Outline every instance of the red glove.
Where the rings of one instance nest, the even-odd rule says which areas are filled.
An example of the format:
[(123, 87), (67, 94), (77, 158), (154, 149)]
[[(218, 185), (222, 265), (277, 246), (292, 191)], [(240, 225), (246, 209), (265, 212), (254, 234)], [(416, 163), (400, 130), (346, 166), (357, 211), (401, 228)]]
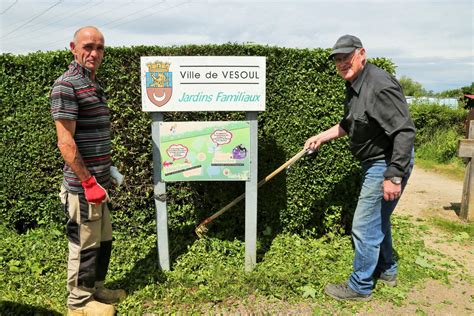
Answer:
[(84, 188), (84, 192), (86, 199), (89, 203), (95, 204), (99, 204), (105, 201), (108, 197), (106, 190), (99, 184), (97, 182), (95, 177), (91, 176), (88, 180), (80, 182)]

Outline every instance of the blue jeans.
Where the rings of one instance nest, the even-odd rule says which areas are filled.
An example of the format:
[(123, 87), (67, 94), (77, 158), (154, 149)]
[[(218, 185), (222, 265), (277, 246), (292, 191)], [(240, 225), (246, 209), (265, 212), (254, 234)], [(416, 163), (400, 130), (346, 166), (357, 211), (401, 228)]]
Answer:
[[(360, 294), (370, 294), (373, 287), (373, 276), (375, 272), (379, 272), (389, 275), (393, 275), (397, 273), (397, 264), (393, 256), (391, 228), (390, 217), (396, 206), (399, 199), (392, 201), (385, 201), (383, 198), (383, 191), (382, 186), (384, 179), (383, 175), (387, 168), (387, 164), (385, 160), (376, 160), (362, 164), (364, 176), (357, 206), (354, 214), (352, 226), (352, 236), (355, 248), (355, 256), (353, 264), (353, 271), (348, 282), (349, 287)], [(402, 186), (403, 191), (413, 167), (413, 159), (412, 157), (409, 174), (403, 179)]]

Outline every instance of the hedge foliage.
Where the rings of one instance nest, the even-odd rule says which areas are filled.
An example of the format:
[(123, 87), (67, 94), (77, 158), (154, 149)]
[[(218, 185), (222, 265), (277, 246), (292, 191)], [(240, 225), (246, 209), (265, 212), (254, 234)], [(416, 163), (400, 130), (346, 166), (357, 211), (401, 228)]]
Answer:
[(410, 112), (417, 128), (417, 135), (415, 140), (416, 156), (426, 160), (435, 161), (439, 163), (449, 163), (458, 159), (457, 155), (458, 143), (459, 139), (465, 138), (465, 123), (467, 111), (463, 109), (455, 109), (442, 105), (437, 104), (415, 103), (410, 106)]
[[(297, 49), (228, 43), (223, 45), (195, 45), (176, 47), (159, 47), (107, 48), (105, 58), (98, 75), (107, 94), (112, 114), (113, 162), (126, 177), (126, 184), (110, 190), (115, 228), (132, 234), (136, 232), (155, 233), (155, 215), (152, 174), (151, 116), (141, 111), (140, 78), (140, 56), (172, 55), (177, 56), (221, 55), (238, 56), (267, 56), (267, 74), (266, 111), (259, 114), (259, 179), (270, 173), (299, 151), (307, 138), (330, 127), (339, 121), (343, 112), (344, 82), (339, 77), (333, 64), (327, 60), (329, 49)], [(35, 52), (26, 56), (6, 54), (0, 55), (1, 140), (0, 147), (0, 220), (21, 231), (31, 227), (63, 223), (64, 216), (59, 203), (58, 193), (62, 175), (63, 161), (57, 148), (54, 124), (49, 111), (49, 91), (54, 80), (66, 70), (72, 56), (69, 51)], [(286, 172), (279, 175), (259, 190), (258, 218), (259, 232), (266, 236), (282, 231), (295, 232), (311, 231), (318, 235), (329, 232), (340, 232), (347, 228), (357, 197), (360, 168), (349, 152), (346, 139), (340, 139), (323, 146), (316, 156), (302, 158)], [(198, 223), (222, 207), (244, 191), (244, 182), (180, 182), (167, 185), (167, 200), (171, 238), (190, 234)], [(216, 221), (216, 227), (209, 232), (219, 237), (242, 236), (244, 231), (244, 202), (240, 204)], [(245, 113), (211, 112), (165, 113), (165, 121), (198, 120), (245, 120)], [(393, 73), (395, 68), (391, 61), (380, 58), (371, 61)]]
[(410, 112), (416, 127), (417, 127), (417, 135), (415, 145), (417, 147), (425, 143), (430, 141), (433, 136), (438, 132), (442, 131), (451, 130), (460, 135), (464, 135), (464, 125), (467, 111), (462, 109), (453, 109), (443, 105), (422, 103), (415, 103), (410, 106)]

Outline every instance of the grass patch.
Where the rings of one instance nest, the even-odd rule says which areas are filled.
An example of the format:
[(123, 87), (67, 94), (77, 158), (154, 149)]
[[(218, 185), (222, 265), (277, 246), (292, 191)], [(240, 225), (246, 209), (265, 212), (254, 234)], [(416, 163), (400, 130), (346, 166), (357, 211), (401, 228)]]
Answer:
[(469, 240), (474, 241), (474, 223), (462, 223), (450, 221), (442, 218), (434, 217), (430, 219), (433, 224), (439, 228), (454, 235), (454, 238), (460, 238), (459, 241), (464, 240)]
[(35, 313), (47, 315), (64, 311), (66, 295), (65, 291), (66, 285), (66, 260), (67, 242), (62, 231), (52, 228), (32, 229), (21, 235), (1, 225), (0, 226), (0, 315), (26, 315)]
[[(422, 168), (431, 170), (457, 180), (463, 180), (465, 171), (465, 163), (461, 158), (457, 157), (458, 141), (465, 137), (461, 133), (463, 130), (457, 125), (449, 126), (444, 126), (438, 122), (432, 122), (433, 125), (429, 128), (423, 124), (419, 131), (415, 142), (416, 164)], [(448, 111), (450, 110), (440, 108), (437, 110)], [(426, 131), (424, 128), (428, 128)]]
[(449, 163), (456, 157), (459, 139), (464, 138), (455, 128), (440, 128), (434, 130), (430, 133), (418, 138), (416, 142), (417, 146), (415, 147), (417, 156), (422, 158), (440, 163)]
[[(115, 240), (107, 284), (111, 288), (125, 288), (130, 296), (117, 306), (119, 314), (170, 313), (203, 314), (242, 313), (279, 313), (352, 314), (364, 309), (365, 304), (358, 302), (338, 302), (324, 295), (324, 286), (329, 282), (344, 282), (352, 270), (353, 251), (350, 236), (342, 236), (319, 238), (289, 234), (281, 234), (275, 237), (267, 251), (252, 272), (244, 273), (244, 243), (239, 240), (223, 240), (212, 238), (197, 240), (172, 262), (172, 272), (159, 271), (155, 236), (136, 235), (114, 232)], [(66, 264), (67, 242), (61, 230), (39, 228), (21, 235), (0, 225), (0, 299), (0, 314), (44, 312), (52, 314), (65, 313), (66, 291)], [(407, 218), (393, 217), (393, 232), (395, 248), (398, 257), (400, 285), (395, 288), (378, 285), (374, 292), (374, 299), (402, 304), (411, 288), (423, 279), (430, 278), (446, 280), (448, 269), (434, 267), (433, 255), (428, 256), (418, 230)]]
[(416, 157), (415, 160), (416, 167), (420, 167), (420, 168), (436, 172), (436, 173), (444, 175), (452, 179), (456, 180), (463, 181), (465, 173), (465, 165), (463, 161), (459, 158), (454, 158), (451, 162), (447, 163), (440, 163), (433, 160)]

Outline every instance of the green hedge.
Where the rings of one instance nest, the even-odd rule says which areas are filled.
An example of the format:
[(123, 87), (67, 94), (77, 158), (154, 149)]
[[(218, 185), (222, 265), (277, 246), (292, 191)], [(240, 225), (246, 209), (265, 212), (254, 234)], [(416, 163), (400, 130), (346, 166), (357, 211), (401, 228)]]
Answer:
[(414, 121), (417, 131), (417, 137), (414, 145), (417, 147), (429, 141), (437, 131), (444, 130), (453, 130), (460, 135), (464, 135), (464, 123), (467, 111), (462, 109), (453, 109), (443, 105), (422, 103), (417, 103), (410, 105), (410, 112)]
[[(139, 62), (141, 56), (173, 55), (178, 56), (218, 55), (267, 57), (267, 110), (259, 114), (259, 179), (270, 173), (300, 150), (307, 138), (331, 126), (340, 120), (343, 111), (344, 83), (337, 74), (334, 65), (327, 60), (329, 49), (297, 49), (252, 45), (226, 44), (196, 46), (160, 47), (107, 48), (104, 62), (98, 74), (106, 91), (112, 112), (113, 162), (126, 177), (126, 185), (111, 191), (115, 228), (132, 233), (137, 232), (154, 233), (155, 217), (152, 175), (152, 150), (150, 132), (151, 120), (149, 114), (141, 111)], [(0, 220), (21, 231), (38, 225), (59, 224), (65, 221), (58, 197), (63, 161), (56, 146), (55, 128), (49, 110), (49, 94), (52, 83), (67, 67), (73, 56), (67, 51), (33, 53), (25, 56), (0, 55), (1, 141), (0, 154)], [(305, 157), (259, 190), (258, 219), (259, 231), (265, 235), (272, 235), (281, 230), (292, 232), (312, 231), (317, 234), (343, 231), (347, 226), (356, 202), (360, 169), (348, 150), (346, 138), (324, 145), (316, 157)], [(182, 182), (167, 185), (169, 220), (172, 237), (187, 236), (201, 220), (213, 213), (244, 191), (244, 182)], [(216, 220), (217, 225), (209, 232), (219, 237), (242, 236), (244, 231), (244, 202)], [(199, 112), (195, 113), (165, 113), (165, 120), (245, 120), (245, 113)], [(394, 65), (389, 60), (378, 58), (371, 61), (394, 73)]]
[(410, 105), (410, 112), (417, 128), (417, 135), (415, 141), (416, 157), (440, 163), (448, 163), (456, 159), (457, 155), (458, 140), (465, 137), (465, 129), (464, 125), (466, 117), (467, 111), (463, 109), (453, 109), (443, 105), (435, 104), (418, 103)]

